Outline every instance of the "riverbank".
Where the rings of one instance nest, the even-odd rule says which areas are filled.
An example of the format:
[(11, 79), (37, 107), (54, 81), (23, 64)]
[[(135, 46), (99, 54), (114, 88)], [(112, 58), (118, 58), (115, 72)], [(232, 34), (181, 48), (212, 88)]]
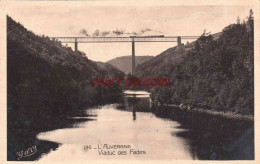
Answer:
[(169, 106), (165, 107), (154, 107), (151, 109), (154, 114), (159, 117), (166, 118), (179, 122), (181, 124), (181, 128), (187, 129), (188, 131), (181, 132), (176, 135), (190, 140), (193, 149), (196, 149), (196, 154), (200, 159), (209, 160), (215, 159), (216, 160), (254, 160), (254, 121), (251, 117), (238, 116), (230, 115), (230, 113), (215, 112), (204, 110), (198, 109), (191, 111), (187, 111), (183, 110), (176, 106)]
[[(50, 131), (52, 130), (73, 127), (81, 122), (87, 121), (91, 121), (91, 119), (87, 119), (83, 118), (79, 119), (72, 119), (68, 117), (73, 115), (77, 116), (79, 115), (83, 116), (82, 110), (77, 110), (79, 111), (74, 111), (74, 114), (70, 113), (67, 113), (63, 115), (57, 116), (49, 116), (45, 115), (40, 118), (37, 118), (37, 122), (26, 121), (22, 124), (14, 123), (9, 120), (8, 121), (7, 141), (8, 143), (7, 147), (8, 153), (7, 159), (10, 161), (33, 161), (37, 160), (44, 154), (48, 153), (49, 151), (57, 149), (59, 147), (59, 143), (56, 143), (47, 141), (43, 141), (36, 138), (37, 134), (41, 132)], [(23, 158), (18, 159), (19, 157), (18, 153), (32, 147), (36, 146), (37, 151), (34, 155)], [(25, 117), (23, 116), (17, 115), (17, 117)]]
[[(70, 128), (75, 127), (80, 123), (87, 121), (93, 121), (94, 119), (86, 118), (90, 115), (86, 115), (86, 111), (87, 109), (113, 102), (119, 102), (122, 95), (118, 94), (114, 99), (112, 98), (103, 99), (103, 101), (99, 103), (91, 104), (86, 105), (76, 110), (67, 111), (60, 115), (54, 115), (56, 116), (48, 115), (44, 114), (34, 119), (31, 119), (30, 116), (34, 116), (34, 114), (30, 113), (27, 115), (16, 113), (8, 113), (8, 129), (7, 133), (8, 139), (7, 137), (8, 146), (7, 144), (8, 154), (7, 159), (10, 161), (17, 161), (19, 157), (17, 153), (25, 150), (36, 145), (37, 151), (34, 155), (24, 158), (20, 158), (19, 161), (34, 161), (39, 159), (42, 155), (46, 154), (52, 150), (54, 150), (58, 148), (60, 144), (52, 142), (39, 140), (36, 137), (39, 133), (53, 130), (58, 129)], [(73, 119), (78, 116), (80, 118)]]
[[(244, 115), (237, 113), (228, 111), (226, 112), (222, 111), (218, 111), (210, 110), (199, 108), (193, 108), (191, 112), (204, 113), (214, 116), (218, 116), (225, 117), (231, 119), (245, 120), (250, 121), (254, 121), (254, 116), (252, 115)], [(170, 104), (167, 106), (172, 107), (179, 108), (179, 105), (174, 104)]]
[[(55, 150), (59, 147), (59, 143), (56, 143), (47, 141), (43, 141), (36, 138), (37, 134), (41, 132), (53, 130), (57, 129), (68, 128), (74, 126), (74, 125), (83, 121), (86, 121), (86, 119), (76, 120), (70, 119), (63, 117), (50, 117), (46, 120), (44, 121), (39, 121), (37, 130), (33, 128), (27, 127), (7, 127), (9, 128), (7, 132), (8, 140), (7, 138), (8, 143), (7, 147), (8, 153), (7, 159), (10, 161), (34, 161), (39, 159), (42, 155), (47, 153), (51, 151), (51, 150)], [(35, 146), (37, 150), (35, 154), (31, 156), (29, 156), (25, 158), (18, 158), (20, 157), (18, 153), (22, 151), (24, 152), (25, 151), (29, 148), (33, 147), (34, 146)]]

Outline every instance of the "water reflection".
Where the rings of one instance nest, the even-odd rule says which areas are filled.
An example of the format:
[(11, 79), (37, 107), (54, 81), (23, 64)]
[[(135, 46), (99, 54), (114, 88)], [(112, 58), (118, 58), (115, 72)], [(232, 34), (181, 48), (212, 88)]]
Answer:
[[(220, 117), (212, 116), (204, 114), (186, 112), (175, 107), (171, 107), (151, 108), (149, 93), (142, 91), (126, 91), (121, 103), (105, 105), (86, 110), (85, 116), (77, 116), (72, 120), (85, 119), (85, 121), (76, 124), (67, 129), (62, 129), (41, 133), (37, 136), (40, 140), (53, 142), (61, 144), (58, 149), (50, 151), (48, 154), (43, 155), (40, 161), (66, 160), (85, 159), (83, 160), (96, 159), (158, 159), (162, 160), (177, 159), (181, 159), (185, 160), (194, 159), (220, 160), (229, 159), (254, 159), (254, 133), (253, 128), (246, 130), (249, 127), (254, 127), (249, 123), (238, 120), (232, 120)], [(145, 151), (146, 155), (106, 156), (100, 155), (96, 149), (90, 150), (85, 150), (84, 145), (90, 145), (95, 148), (105, 144), (118, 144), (131, 145), (131, 148)]]
[(175, 136), (185, 138), (190, 149), (190, 153), (193, 155), (193, 159), (214, 160), (250, 160), (254, 159), (254, 122), (236, 119), (232, 119), (224, 117), (202, 113), (194, 113), (181, 110), (175, 107), (163, 107), (159, 108), (153, 108), (152, 110), (155, 115), (159, 117), (165, 118), (169, 118), (172, 120), (176, 120), (181, 124), (180, 128), (185, 128), (191, 130), (176, 132), (178, 133), (172, 133), (172, 136)]
[(123, 97), (124, 101), (123, 106), (118, 106), (117, 110), (118, 109), (125, 111), (128, 111), (133, 113), (133, 120), (135, 120), (137, 119), (136, 112), (152, 112), (150, 111), (151, 107), (151, 104), (150, 93), (143, 91), (132, 91), (126, 90), (128, 91), (124, 91), (125, 96)]
[[(135, 91), (137, 92), (131, 91), (125, 91), (125, 96), (123, 97), (123, 101), (122, 105), (119, 105), (117, 109), (125, 111), (133, 112), (133, 113), (137, 111), (138, 112), (151, 112), (151, 104), (150, 93), (143, 91)], [(134, 94), (135, 93), (137, 94)]]
[(136, 111), (134, 106), (134, 104), (132, 108), (133, 110), (133, 120), (136, 120)]
[[(62, 144), (56, 151), (52, 151), (41, 158), (40, 161), (46, 161), (63, 159), (64, 160), (87, 159), (150, 159), (159, 159), (163, 160), (176, 159), (197, 159), (190, 151), (191, 149), (189, 145), (188, 140), (177, 136), (176, 134), (187, 130), (180, 128), (180, 123), (166, 119), (156, 117), (153, 113), (151, 113), (149, 93), (141, 92), (137, 92), (138, 96), (132, 92), (125, 92), (127, 93), (124, 97), (122, 103), (106, 105), (86, 110), (87, 115), (96, 116), (96, 121), (88, 121), (80, 123), (76, 128), (62, 129), (41, 133), (37, 137), (42, 140), (50, 141), (60, 143)], [(130, 155), (130, 154), (123, 156), (103, 156), (99, 154), (97, 150), (84, 150), (84, 145), (92, 145), (92, 147), (97, 148), (97, 146), (103, 144), (120, 144), (131, 145), (132, 148), (136, 150), (142, 150), (147, 153), (144, 155)], [(125, 150), (129, 153), (129, 149)]]

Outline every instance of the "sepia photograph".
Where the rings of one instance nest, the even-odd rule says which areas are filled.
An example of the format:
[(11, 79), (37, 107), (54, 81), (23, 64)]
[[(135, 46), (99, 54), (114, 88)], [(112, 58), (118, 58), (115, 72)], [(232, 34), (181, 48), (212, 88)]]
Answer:
[(132, 161), (173, 161), (177, 160), (194, 161), (256, 161), (255, 112), (255, 77), (256, 53), (255, 49), (256, 31), (255, 25), (259, 12), (255, 6), (245, 5), (117, 5), (89, 5), (85, 2), (80, 5), (61, 5), (53, 3), (22, 5), (14, 5), (6, 7), (4, 18), (6, 34), (2, 40), (6, 40), (6, 90), (6, 99), (6, 161), (19, 161), (48, 163), (52, 162), (72, 163), (76, 161), (101, 160)]

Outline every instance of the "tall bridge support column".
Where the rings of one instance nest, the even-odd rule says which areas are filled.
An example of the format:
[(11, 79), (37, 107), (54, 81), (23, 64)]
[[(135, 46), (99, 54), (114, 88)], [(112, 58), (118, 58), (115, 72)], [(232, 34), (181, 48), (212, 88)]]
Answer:
[(79, 51), (78, 50), (78, 43), (76, 38), (75, 40), (75, 52)]
[(178, 49), (181, 48), (181, 37), (179, 35), (177, 38), (177, 47)]
[(133, 39), (132, 42), (132, 61), (131, 74), (134, 75), (135, 75), (135, 43)]

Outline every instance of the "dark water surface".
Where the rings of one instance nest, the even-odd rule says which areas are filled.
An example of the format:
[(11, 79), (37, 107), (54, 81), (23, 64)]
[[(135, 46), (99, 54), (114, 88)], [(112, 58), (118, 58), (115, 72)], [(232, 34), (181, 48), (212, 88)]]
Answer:
[[(228, 151), (225, 146), (213, 146), (212, 143), (217, 142), (205, 141), (205, 143), (210, 143), (200, 147), (191, 128), (185, 126), (179, 121), (174, 121), (166, 115), (161, 115), (151, 109), (151, 102), (149, 97), (149, 93), (140, 91), (136, 92), (130, 91), (126, 91), (122, 103), (108, 104), (85, 110), (85, 117), (74, 117), (71, 119), (81, 119), (86, 118), (90, 120), (76, 123), (72, 128), (60, 129), (39, 133), (37, 136), (38, 139), (44, 141), (50, 141), (55, 143), (59, 143), (59, 147), (41, 156), (39, 161), (68, 160), (110, 159), (156, 159), (160, 160), (179, 159), (185, 160), (198, 159), (229, 159), (229, 156), (219, 156), (219, 154), (226, 154)], [(104, 148), (104, 144), (111, 145), (127, 145), (127, 148), (111, 149)], [(114, 153), (117, 155), (100, 155), (101, 150), (107, 153)], [(248, 158), (242, 152), (242, 157), (238, 155), (238, 159)], [(118, 155), (119, 151), (124, 151), (128, 154), (122, 155)], [(206, 132), (202, 135), (213, 135)], [(139, 154), (133, 154), (133, 151), (139, 152)], [(253, 132), (248, 132), (251, 137)], [(199, 137), (201, 134), (194, 133)], [(204, 156), (202, 151), (206, 152)], [(132, 148), (132, 154), (130, 151)]]

